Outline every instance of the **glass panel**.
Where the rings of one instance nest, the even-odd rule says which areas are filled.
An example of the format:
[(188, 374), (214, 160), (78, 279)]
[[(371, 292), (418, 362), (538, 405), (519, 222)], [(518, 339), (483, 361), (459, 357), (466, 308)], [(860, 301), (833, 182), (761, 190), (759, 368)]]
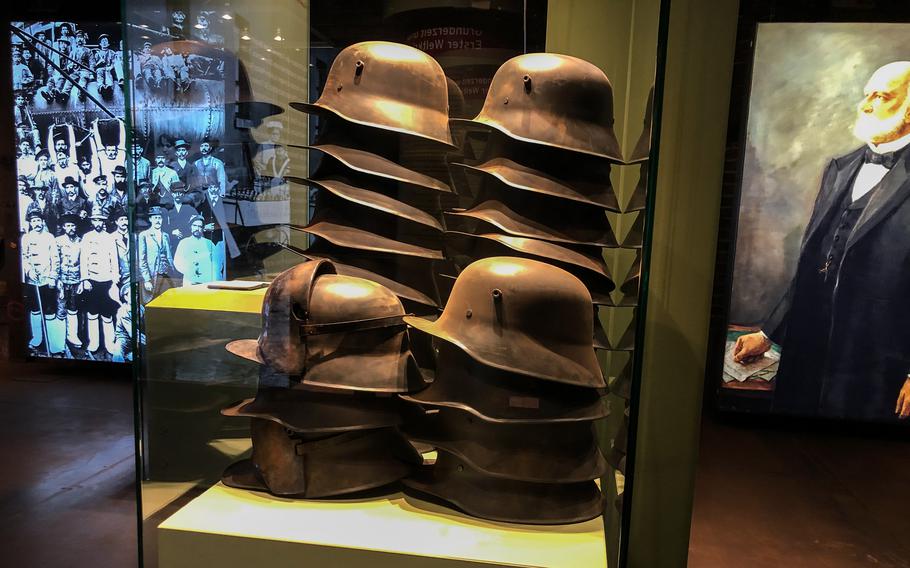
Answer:
[(623, 11), (594, 2), (388, 0), (381, 2), (127, 2), (125, 6), (136, 262), (141, 427), (144, 558), (149, 566), (179, 564), (190, 548), (195, 562), (230, 562), (249, 554), (267, 554), (277, 566), (305, 540), (337, 563), (375, 563), (376, 550), (392, 551), (402, 563), (435, 557), (503, 564), (562, 563), (567, 553), (577, 565), (616, 565), (619, 555), (638, 290), (642, 269), (649, 129), (643, 127), (655, 74), (658, 2)]

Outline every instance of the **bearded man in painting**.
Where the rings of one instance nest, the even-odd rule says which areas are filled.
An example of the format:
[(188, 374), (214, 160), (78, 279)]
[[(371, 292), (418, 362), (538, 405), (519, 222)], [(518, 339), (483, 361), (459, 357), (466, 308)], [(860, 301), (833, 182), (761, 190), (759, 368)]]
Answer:
[(874, 72), (866, 85), (853, 132), (864, 146), (831, 161), (824, 173), (819, 193), (802, 242), (796, 273), (788, 289), (759, 332), (741, 336), (734, 347), (734, 361), (742, 362), (766, 352), (774, 342), (781, 346), (781, 358), (772, 408), (778, 412), (864, 420), (886, 421), (910, 417), (910, 335), (906, 332), (910, 317), (910, 115), (910, 60), (887, 64)]

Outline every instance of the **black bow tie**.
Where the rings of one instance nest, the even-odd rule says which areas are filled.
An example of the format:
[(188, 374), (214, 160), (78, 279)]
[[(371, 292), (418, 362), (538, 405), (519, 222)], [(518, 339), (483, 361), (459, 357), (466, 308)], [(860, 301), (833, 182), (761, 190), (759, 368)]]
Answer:
[(885, 153), (878, 153), (867, 147), (865, 151), (864, 163), (868, 163), (881, 165), (887, 169), (893, 168), (901, 153), (900, 151)]

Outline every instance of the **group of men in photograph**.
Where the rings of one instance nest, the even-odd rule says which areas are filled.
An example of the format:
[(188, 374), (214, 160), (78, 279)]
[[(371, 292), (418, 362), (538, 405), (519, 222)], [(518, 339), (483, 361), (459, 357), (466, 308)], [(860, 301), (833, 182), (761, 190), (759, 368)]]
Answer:
[(91, 93), (89, 85), (96, 84), (95, 92), (108, 102), (113, 99), (115, 87), (122, 85), (123, 77), (122, 51), (114, 46), (111, 35), (103, 32), (92, 38), (88, 31), (76, 29), (75, 25), (65, 22), (58, 25), (54, 24), (38, 28), (24, 38), (14, 34), (12, 48), (12, 73), (14, 90), (23, 92), (31, 102), (37, 97), (47, 105), (68, 106), (75, 89), (76, 98), (81, 102), (86, 101)]

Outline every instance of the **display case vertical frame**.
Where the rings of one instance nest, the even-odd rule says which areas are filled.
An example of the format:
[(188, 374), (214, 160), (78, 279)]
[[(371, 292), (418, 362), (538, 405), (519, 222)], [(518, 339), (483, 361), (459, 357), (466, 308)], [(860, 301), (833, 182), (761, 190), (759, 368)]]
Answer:
[(645, 216), (642, 246), (641, 273), (638, 308), (635, 317), (635, 348), (632, 352), (632, 372), (625, 482), (622, 512), (620, 522), (619, 565), (622, 568), (629, 566), (629, 532), (631, 528), (631, 516), (634, 500), (634, 479), (637, 435), (641, 389), (645, 326), (642, 325), (646, 318), (655, 199), (661, 129), (669, 23), (671, 0), (661, 0), (658, 24), (657, 58), (655, 64), (653, 110), (649, 158), (647, 164), (648, 178), (646, 192), (646, 207), (641, 213)]
[(120, 0), (121, 30), (124, 80), (123, 84), (125, 133), (127, 138), (125, 147), (131, 152), (126, 160), (127, 177), (128, 221), (130, 240), (130, 261), (131, 321), (131, 339), (133, 356), (131, 365), (134, 441), (134, 460), (135, 474), (134, 481), (136, 510), (137, 565), (142, 568), (144, 564), (142, 482), (144, 472), (143, 459), (143, 436), (142, 429), (143, 419), (141, 389), (141, 373), (143, 353), (139, 339), (142, 332), (142, 319), (140, 315), (140, 303), (137, 249), (137, 235), (134, 228), (136, 211), (136, 181), (132, 156), (133, 128), (133, 94), (130, 26), (126, 17), (127, 11), (127, 0)]

